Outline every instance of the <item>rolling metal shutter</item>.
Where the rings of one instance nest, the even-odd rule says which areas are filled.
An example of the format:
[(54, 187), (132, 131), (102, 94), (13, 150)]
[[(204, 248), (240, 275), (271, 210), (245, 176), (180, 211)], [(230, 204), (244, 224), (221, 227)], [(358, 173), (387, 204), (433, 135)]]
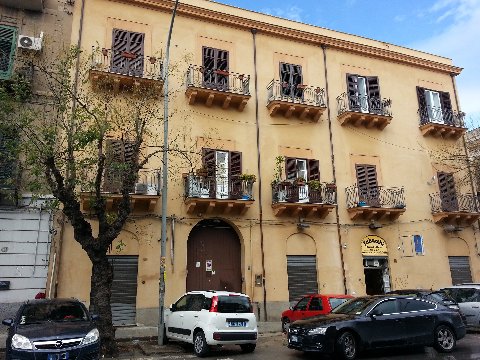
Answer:
[(318, 293), (318, 286), (316, 264), (316, 256), (287, 256), (288, 289), (289, 291), (289, 301), (292, 302), (298, 300), (302, 295), (309, 294)]
[(115, 326), (132, 325), (136, 325), (136, 306), (137, 284), (138, 262), (138, 256), (108, 256), (109, 260), (113, 266), (114, 276), (112, 287), (112, 293), (111, 302), (113, 323)]
[(472, 278), (468, 256), (449, 256), (449, 261), (452, 280), (453, 285), (472, 282)]

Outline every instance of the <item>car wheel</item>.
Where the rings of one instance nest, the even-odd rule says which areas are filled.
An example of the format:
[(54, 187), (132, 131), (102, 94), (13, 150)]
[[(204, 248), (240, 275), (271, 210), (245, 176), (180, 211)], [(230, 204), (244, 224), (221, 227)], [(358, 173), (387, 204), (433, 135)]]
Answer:
[(206, 355), (209, 351), (209, 347), (206, 341), (203, 331), (199, 330), (201, 331), (197, 331), (194, 335), (194, 352), (198, 357), (202, 357)]
[(250, 353), (254, 351), (256, 347), (256, 344), (241, 344), (240, 346), (243, 353)]
[(283, 318), (282, 321), (282, 330), (284, 333), (288, 332), (289, 326), (290, 326), (290, 322), (289, 318)]
[(441, 325), (435, 329), (434, 336), (434, 346), (437, 351), (447, 353), (452, 351), (456, 345), (456, 340), (455, 335), (449, 326)]
[(356, 358), (357, 352), (356, 340), (353, 333), (347, 331), (343, 333), (337, 338), (335, 351), (338, 357), (345, 360), (352, 360)]

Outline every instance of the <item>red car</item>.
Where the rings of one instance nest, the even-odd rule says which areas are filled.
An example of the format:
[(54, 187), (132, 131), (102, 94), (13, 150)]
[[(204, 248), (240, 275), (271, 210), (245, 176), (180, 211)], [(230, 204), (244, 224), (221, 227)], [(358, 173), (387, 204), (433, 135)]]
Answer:
[(330, 313), (334, 308), (354, 297), (350, 295), (322, 294), (312, 294), (310, 295), (305, 295), (299, 300), (295, 306), (283, 312), (281, 317), (282, 325), (282, 330), (286, 332), (291, 322), (302, 319), (318, 315)]

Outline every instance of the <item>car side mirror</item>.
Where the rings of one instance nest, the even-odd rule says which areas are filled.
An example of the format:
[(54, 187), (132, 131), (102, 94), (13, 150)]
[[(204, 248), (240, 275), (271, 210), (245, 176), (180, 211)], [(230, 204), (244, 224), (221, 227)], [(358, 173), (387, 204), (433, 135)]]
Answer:
[(293, 308), (295, 307), (291, 306), (288, 308), (293, 311), (295, 309)]
[(91, 316), (91, 320), (94, 321), (98, 321), (100, 318), (100, 316), (96, 314), (92, 314)]
[(172, 312), (176, 311), (176, 304), (171, 304), (170, 309)]
[(8, 319), (4, 319), (2, 322), (3, 325), (8, 326), (12, 326), (14, 322), (13, 319), (9, 318)]

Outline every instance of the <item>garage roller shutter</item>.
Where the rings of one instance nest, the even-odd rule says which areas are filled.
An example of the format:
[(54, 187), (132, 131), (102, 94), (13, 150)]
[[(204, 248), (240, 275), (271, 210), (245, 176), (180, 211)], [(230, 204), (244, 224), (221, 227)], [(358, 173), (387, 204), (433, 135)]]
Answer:
[(288, 290), (289, 288), (289, 301), (292, 302), (298, 300), (301, 296), (305, 294), (318, 293), (318, 286), (316, 264), (316, 256), (287, 256)]
[(453, 285), (464, 283), (472, 283), (472, 277), (470, 268), (469, 259), (467, 256), (449, 256), (449, 261), (452, 280)]

